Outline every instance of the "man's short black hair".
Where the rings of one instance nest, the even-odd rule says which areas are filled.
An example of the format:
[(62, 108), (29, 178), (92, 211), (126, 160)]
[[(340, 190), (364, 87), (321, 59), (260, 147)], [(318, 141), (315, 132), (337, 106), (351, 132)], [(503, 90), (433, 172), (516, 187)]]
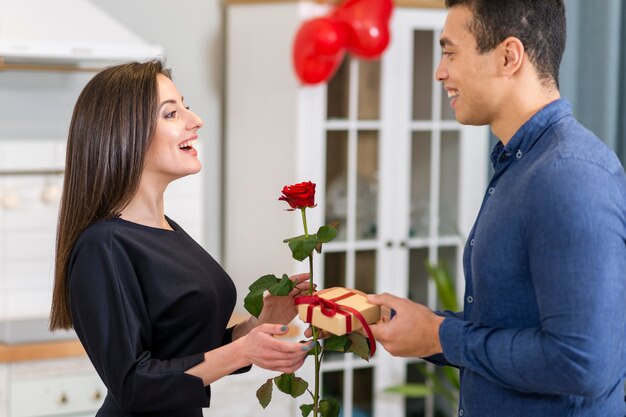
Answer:
[(446, 0), (446, 7), (453, 7), (459, 5), (466, 6), (472, 11), (473, 20), (469, 29), (476, 39), (478, 52), (483, 53), (490, 51), (506, 38), (512, 36), (517, 38), (522, 42), (531, 61), (537, 69), (540, 79), (559, 88), (559, 68), (565, 47), (566, 37), (566, 25), (565, 8), (563, 0)]

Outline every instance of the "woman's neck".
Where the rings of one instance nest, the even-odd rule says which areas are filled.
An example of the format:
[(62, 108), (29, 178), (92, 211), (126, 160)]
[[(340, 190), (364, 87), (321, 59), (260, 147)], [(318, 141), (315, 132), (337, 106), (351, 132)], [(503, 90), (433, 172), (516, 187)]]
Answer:
[(140, 185), (138, 191), (128, 204), (121, 210), (120, 217), (129, 221), (147, 226), (171, 230), (172, 228), (165, 218), (163, 196), (163, 191), (152, 188), (145, 187)]

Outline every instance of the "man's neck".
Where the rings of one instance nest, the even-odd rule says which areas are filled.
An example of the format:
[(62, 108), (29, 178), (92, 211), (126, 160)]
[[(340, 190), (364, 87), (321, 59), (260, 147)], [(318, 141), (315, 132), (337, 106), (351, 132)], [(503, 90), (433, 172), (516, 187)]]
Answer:
[(558, 90), (554, 88), (548, 89), (545, 88), (533, 93), (532, 91), (521, 92), (510, 99), (500, 113), (502, 116), (491, 125), (492, 132), (505, 146), (525, 122), (550, 103), (560, 98), (560, 94)]

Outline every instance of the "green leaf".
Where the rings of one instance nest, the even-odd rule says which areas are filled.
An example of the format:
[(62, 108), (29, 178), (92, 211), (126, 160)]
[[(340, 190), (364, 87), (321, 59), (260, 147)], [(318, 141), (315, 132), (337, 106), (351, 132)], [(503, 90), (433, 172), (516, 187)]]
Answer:
[(310, 414), (313, 409), (314, 404), (304, 404), (300, 406), (300, 409), (302, 413), (302, 417), (306, 417)]
[(323, 243), (327, 243), (333, 240), (337, 235), (337, 231), (334, 227), (326, 225), (327, 226), (324, 226), (320, 227), (317, 233), (317, 241)]
[(420, 398), (425, 397), (433, 393), (433, 390), (428, 386), (424, 384), (413, 384), (409, 383), (404, 385), (394, 386), (385, 389), (385, 392), (400, 394), (412, 398)]
[(277, 296), (284, 296), (288, 295), (295, 286), (294, 282), (290, 279), (288, 275), (284, 274), (281, 280), (275, 283), (275, 284), (268, 288), (268, 290), (272, 295)]
[(302, 261), (311, 255), (317, 244), (317, 235), (310, 235), (308, 236), (300, 236), (289, 241), (288, 244), (289, 248), (291, 249), (293, 258), (299, 261)]
[(370, 355), (370, 349), (368, 339), (359, 333), (354, 332), (347, 335), (349, 339), (350, 339), (351, 343), (347, 351), (352, 352), (364, 359), (364, 360), (369, 361)]
[(264, 275), (251, 284), (249, 287), (250, 293), (244, 298), (244, 308), (252, 315), (258, 318), (263, 308), (263, 295), (266, 290), (277, 283), (279, 280), (276, 276), (271, 274), (269, 275)]
[(268, 274), (263, 276), (259, 278), (249, 286), (250, 292), (260, 292), (262, 293), (271, 286), (280, 280), (276, 276), (272, 274)]
[(436, 284), (438, 297), (440, 300), (444, 309), (452, 311), (458, 311), (459, 309), (452, 279), (446, 268), (440, 265), (434, 265), (427, 261), (426, 262), (426, 267), (429, 274)]
[(320, 413), (322, 417), (338, 417), (340, 412), (340, 406), (339, 402), (335, 399), (329, 399), (321, 400), (319, 404), (320, 408)]
[(293, 374), (282, 374), (274, 379), (274, 382), (280, 391), (290, 395), (294, 398), (296, 398), (304, 393), (308, 387), (308, 383), (301, 378), (297, 377)]
[(244, 308), (252, 315), (257, 318), (260, 314), (262, 310), (263, 306), (263, 294), (256, 294), (250, 293), (245, 297), (244, 302)]
[(273, 388), (272, 383), (272, 379), (269, 379), (257, 390), (256, 395), (261, 406), (265, 409), (270, 402), (272, 398), (272, 394)]
[(324, 350), (329, 351), (346, 352), (351, 342), (347, 335), (343, 335), (339, 336), (335, 335), (332, 335), (325, 339), (324, 344)]
[(460, 389), (460, 378), (458, 369), (451, 367), (445, 366), (441, 368), (443, 372), (446, 376), (448, 380), (454, 388), (459, 389)]

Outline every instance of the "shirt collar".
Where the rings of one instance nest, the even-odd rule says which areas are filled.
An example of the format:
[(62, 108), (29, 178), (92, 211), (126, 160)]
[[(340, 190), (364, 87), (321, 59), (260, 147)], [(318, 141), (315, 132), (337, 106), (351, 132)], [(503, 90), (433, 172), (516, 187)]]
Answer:
[(557, 121), (566, 116), (570, 115), (572, 111), (571, 105), (567, 99), (561, 98), (550, 103), (536, 113), (526, 122), (522, 125), (507, 144), (505, 147), (500, 140), (494, 147), (491, 154), (491, 161), (494, 168), (503, 154), (507, 156), (516, 155), (518, 160), (529, 151), (548, 128)]

